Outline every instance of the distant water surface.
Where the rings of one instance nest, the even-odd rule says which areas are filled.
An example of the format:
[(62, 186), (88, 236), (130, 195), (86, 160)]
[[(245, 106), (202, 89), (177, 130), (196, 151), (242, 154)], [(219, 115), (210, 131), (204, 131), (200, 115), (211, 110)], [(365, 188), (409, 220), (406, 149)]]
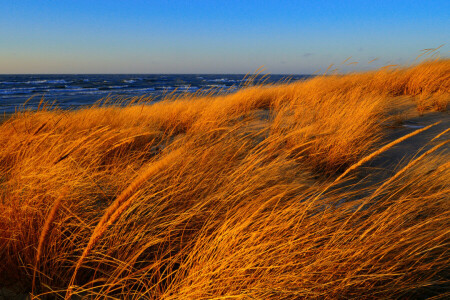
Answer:
[[(245, 75), (227, 74), (206, 75), (190, 74), (179, 75), (157, 74), (121, 74), (113, 75), (109, 74), (49, 75), (0, 75), (0, 113), (10, 113), (18, 109), (28, 100), (26, 107), (30, 109), (36, 109), (43, 96), (47, 103), (55, 101), (55, 105), (63, 109), (75, 109), (81, 106), (92, 104), (106, 96), (117, 97), (129, 97), (146, 95), (151, 96), (157, 101), (162, 95), (172, 92), (179, 93), (210, 89), (233, 91), (241, 87), (246, 81)], [(267, 83), (273, 83), (288, 79), (295, 80), (306, 79), (309, 75), (272, 75), (262, 78), (256, 77), (255, 82), (263, 80)]]

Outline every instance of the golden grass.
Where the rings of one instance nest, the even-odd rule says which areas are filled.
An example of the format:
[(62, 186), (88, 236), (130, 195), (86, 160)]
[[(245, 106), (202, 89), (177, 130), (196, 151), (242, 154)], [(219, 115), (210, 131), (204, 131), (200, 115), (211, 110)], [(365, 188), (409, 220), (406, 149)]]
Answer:
[(429, 148), (394, 174), (375, 181), (351, 181), (368, 161), (415, 135), (422, 134), (429, 126), (392, 141), (385, 142), (393, 108), (400, 99), (415, 100), (417, 111), (446, 110), (450, 95), (450, 60), (436, 60), (409, 67), (345, 75), (320, 76), (304, 81), (271, 85), (250, 86), (227, 95), (199, 94), (174, 98), (149, 105), (144, 99), (132, 99), (127, 107), (98, 105), (77, 111), (43, 110), (33, 112), (21, 111), (0, 125), (0, 287), (15, 288), (36, 297), (158, 299), (215, 299), (386, 298), (445, 297), (449, 284), (450, 203), (448, 199), (450, 171), (448, 163), (448, 129), (430, 138)]
[(38, 246), (36, 252), (36, 256), (34, 268), (33, 273), (32, 292), (34, 295), (35, 286), (36, 272), (39, 268), (39, 262), (40, 258), (46, 239), (47, 235), (56, 215), (56, 213), (58, 210), (62, 199), (65, 195), (64, 191), (60, 197), (59, 196), (53, 204), (51, 210), (45, 220), (45, 223), (40, 234)]

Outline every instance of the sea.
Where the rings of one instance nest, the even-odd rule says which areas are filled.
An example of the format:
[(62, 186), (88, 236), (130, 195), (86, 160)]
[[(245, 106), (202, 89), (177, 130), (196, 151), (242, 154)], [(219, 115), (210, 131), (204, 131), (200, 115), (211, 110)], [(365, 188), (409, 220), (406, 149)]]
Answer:
[(44, 103), (52, 104), (52, 107), (68, 110), (77, 109), (91, 105), (102, 99), (120, 99), (144, 96), (154, 101), (158, 101), (168, 95), (178, 95), (182, 93), (188, 93), (208, 91), (215, 93), (229, 93), (248, 85), (266, 83), (274, 83), (307, 79), (310, 75), (267, 75), (247, 76), (243, 74), (132, 74), (102, 74), (34, 75), (0, 75), (0, 114), (7, 114), (22, 110), (37, 110), (42, 99)]

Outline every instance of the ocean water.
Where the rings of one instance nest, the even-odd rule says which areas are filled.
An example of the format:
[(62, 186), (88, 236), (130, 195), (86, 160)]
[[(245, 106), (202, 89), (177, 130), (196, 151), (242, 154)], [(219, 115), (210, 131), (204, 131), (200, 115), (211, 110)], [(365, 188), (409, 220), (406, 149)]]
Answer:
[[(90, 105), (103, 98), (108, 97), (116, 98), (121, 97), (150, 96), (156, 102), (168, 93), (178, 93), (195, 92), (211, 89), (222, 92), (230, 92), (238, 89), (249, 82), (245, 75), (209, 74), (202, 75), (196, 74), (173, 75), (167, 74), (120, 74), (114, 75), (108, 74), (46, 75), (0, 75), (0, 114), (9, 113), (24, 109), (36, 109), (43, 96), (45, 101), (63, 109), (76, 109), (83, 106)], [(267, 83), (273, 83), (285, 80), (301, 80), (310, 76), (306, 75), (271, 75), (266, 77), (257, 76), (253, 82), (259, 82), (263, 80)]]

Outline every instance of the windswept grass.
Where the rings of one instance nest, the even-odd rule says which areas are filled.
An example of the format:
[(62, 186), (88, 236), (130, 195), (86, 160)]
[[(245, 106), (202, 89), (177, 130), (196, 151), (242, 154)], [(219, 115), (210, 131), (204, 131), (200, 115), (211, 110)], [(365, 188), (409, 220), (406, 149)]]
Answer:
[(201, 299), (406, 298), (447, 297), (450, 281), (450, 225), (448, 129), (437, 133), (429, 139), (429, 149), (401, 167), (392, 176), (375, 181), (355, 180), (361, 167), (392, 148), (435, 127), (426, 127), (392, 141), (386, 141), (393, 110), (406, 100), (414, 104), (419, 112), (446, 110), (450, 96), (450, 60), (434, 60), (407, 68), (387, 68), (372, 72), (344, 75), (320, 76), (304, 81), (271, 85), (250, 86), (227, 95), (200, 94), (170, 99), (153, 104), (133, 103), (125, 107), (99, 106), (76, 111), (44, 110), (18, 113), (0, 125), (0, 286), (40, 298), (54, 298)]

